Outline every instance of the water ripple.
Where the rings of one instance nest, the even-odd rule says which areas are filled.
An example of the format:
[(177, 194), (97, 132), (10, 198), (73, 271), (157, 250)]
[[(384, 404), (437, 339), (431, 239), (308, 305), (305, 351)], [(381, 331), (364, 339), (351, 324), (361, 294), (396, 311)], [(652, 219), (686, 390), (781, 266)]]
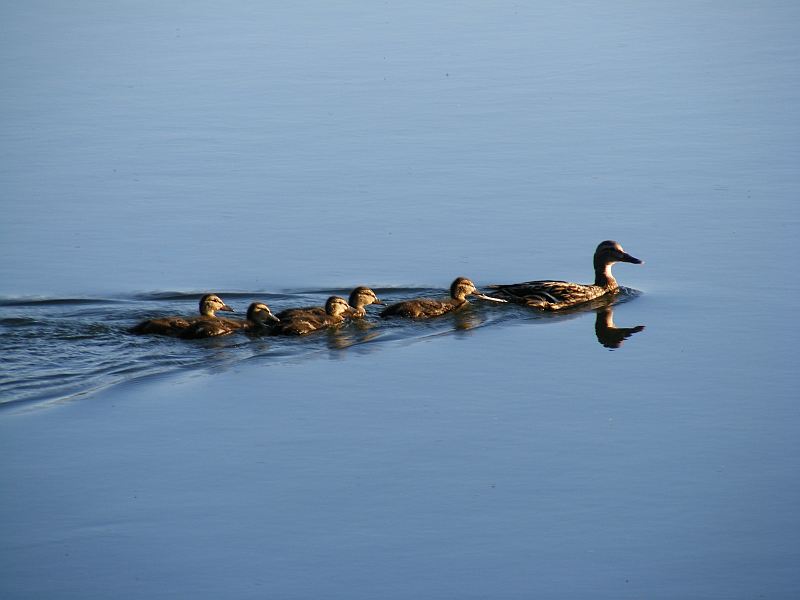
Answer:
[[(512, 305), (499, 306), (478, 301), (473, 302), (468, 310), (437, 319), (415, 322), (404, 320), (379, 321), (373, 308), (369, 318), (302, 338), (234, 335), (203, 340), (184, 340), (155, 336), (136, 336), (129, 333), (130, 328), (142, 319), (161, 315), (194, 313), (200, 293), (165, 291), (143, 293), (117, 298), (0, 298), (0, 331), (3, 335), (4, 359), (0, 365), (0, 406), (23, 402), (49, 401), (84, 394), (123, 381), (177, 370), (226, 368), (240, 361), (259, 358), (281, 363), (315, 355), (321, 352), (370, 352), (387, 343), (407, 343), (440, 335), (461, 334), (487, 326), (526, 322), (552, 322), (573, 318), (588, 310), (601, 309), (606, 301), (559, 313), (542, 313)], [(276, 293), (258, 292), (218, 292), (242, 314), (250, 301), (267, 300), (274, 312), (297, 305), (322, 305), (328, 295), (348, 295), (348, 289), (310, 289)], [(446, 296), (446, 290), (414, 287), (375, 288), (379, 296), (388, 303), (423, 296)], [(614, 302), (626, 302), (639, 293), (624, 287)]]

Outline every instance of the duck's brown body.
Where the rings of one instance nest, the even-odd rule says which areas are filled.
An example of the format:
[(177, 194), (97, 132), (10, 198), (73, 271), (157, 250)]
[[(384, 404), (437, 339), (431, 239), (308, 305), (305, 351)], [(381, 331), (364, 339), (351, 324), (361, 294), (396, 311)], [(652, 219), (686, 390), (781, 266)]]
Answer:
[(294, 312), (286, 310), (279, 313), (280, 323), (273, 328), (272, 333), (278, 335), (303, 335), (342, 323), (347, 315), (352, 314), (353, 310), (343, 298), (333, 296), (327, 299), (325, 310), (321, 315), (315, 308), (307, 309), (294, 309)]
[(468, 279), (459, 276), (451, 285), (449, 299), (441, 300), (426, 298), (409, 300), (394, 304), (389, 306), (381, 312), (381, 317), (401, 317), (415, 319), (430, 318), (440, 316), (462, 308), (469, 304), (465, 296), (477, 294), (477, 290), (474, 284)]
[(211, 319), (199, 319), (180, 332), (179, 337), (186, 339), (198, 339), (228, 335), (237, 331), (266, 332), (276, 323), (280, 321), (273, 315), (265, 303), (255, 302), (249, 306), (245, 320), (239, 320), (220, 318), (216, 317)]
[(174, 316), (145, 320), (131, 329), (132, 334), (149, 334), (179, 336), (189, 328), (196, 324), (213, 323), (218, 320), (223, 320), (215, 316), (216, 311), (222, 311), (233, 312), (233, 309), (228, 306), (215, 294), (206, 294), (200, 299), (199, 306), (200, 316), (190, 317)]
[[(366, 316), (365, 306), (372, 304), (383, 305), (374, 292), (369, 288), (365, 286), (359, 286), (352, 291), (347, 302), (353, 310), (349, 316), (356, 318), (362, 318)], [(325, 307), (304, 307), (282, 310), (277, 316), (282, 320), (289, 320), (303, 317), (307, 318), (312, 317), (323, 319), (327, 316)]]
[(618, 291), (619, 287), (611, 272), (612, 265), (617, 262), (627, 262), (640, 265), (642, 261), (626, 253), (618, 243), (610, 240), (603, 242), (598, 246), (594, 255), (595, 279), (594, 284), (583, 284), (561, 281), (544, 280), (505, 285), (492, 285), (488, 288), (495, 290), (491, 295), (508, 301), (544, 310), (555, 311), (579, 305)]

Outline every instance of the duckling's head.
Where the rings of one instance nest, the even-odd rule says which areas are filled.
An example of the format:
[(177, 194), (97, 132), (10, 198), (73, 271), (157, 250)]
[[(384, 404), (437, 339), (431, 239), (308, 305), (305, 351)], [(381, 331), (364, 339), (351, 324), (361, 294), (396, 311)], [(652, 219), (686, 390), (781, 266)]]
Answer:
[(600, 243), (597, 248), (594, 255), (594, 262), (595, 268), (613, 264), (617, 262), (626, 262), (636, 264), (642, 264), (643, 261), (626, 253), (617, 241), (607, 240)]
[(216, 311), (221, 311), (234, 312), (234, 310), (223, 302), (220, 297), (215, 294), (207, 294), (202, 296), (199, 303), (199, 308), (201, 315), (213, 317)]
[(464, 300), (467, 295), (476, 294), (478, 291), (474, 283), (470, 279), (463, 277), (458, 277), (452, 282), (450, 289), (450, 294), (453, 299), (460, 300)]
[(251, 321), (259, 325), (265, 326), (274, 323), (280, 322), (280, 319), (274, 315), (265, 303), (257, 302), (252, 302), (248, 308), (247, 314), (246, 316), (247, 320)]
[(367, 313), (366, 312), (363, 307), (371, 304), (382, 305), (385, 303), (380, 301), (374, 291), (367, 287), (363, 286), (359, 286), (351, 292), (348, 302), (351, 307), (355, 309), (354, 315), (363, 316)]
[(334, 317), (342, 317), (346, 315), (352, 314), (354, 310), (345, 299), (337, 296), (331, 296), (326, 300), (325, 310), (328, 315)]

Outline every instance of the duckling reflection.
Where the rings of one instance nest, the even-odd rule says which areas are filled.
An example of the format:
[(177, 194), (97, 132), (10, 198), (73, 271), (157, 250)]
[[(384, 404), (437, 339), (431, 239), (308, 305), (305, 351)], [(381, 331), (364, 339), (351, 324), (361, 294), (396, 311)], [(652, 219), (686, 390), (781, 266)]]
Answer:
[(463, 277), (457, 277), (450, 286), (450, 298), (445, 300), (439, 300), (427, 298), (413, 299), (390, 305), (380, 313), (382, 318), (386, 318), (395, 316), (414, 319), (430, 318), (440, 316), (456, 310), (461, 310), (469, 304), (466, 297), (470, 295), (490, 300), (497, 301), (497, 299), (489, 298), (480, 293), (472, 281)]
[(332, 350), (342, 350), (356, 346), (359, 346), (380, 337), (380, 333), (375, 330), (374, 326), (361, 319), (356, 319), (350, 321), (346, 326), (340, 327), (336, 327), (328, 329), (327, 345)]
[(475, 310), (458, 310), (454, 315), (455, 329), (461, 332), (466, 332), (479, 326), (485, 321)]
[(532, 281), (523, 283), (487, 286), (495, 291), (492, 296), (535, 308), (553, 311), (561, 310), (591, 301), (608, 294), (615, 294), (620, 288), (611, 271), (611, 267), (617, 262), (626, 262), (634, 264), (643, 264), (641, 260), (630, 255), (615, 241), (608, 240), (600, 243), (595, 251), (593, 260), (595, 272), (594, 284), (589, 285), (560, 281)]
[[(350, 316), (354, 318), (362, 318), (366, 316), (366, 312), (365, 307), (371, 304), (380, 305), (384, 304), (370, 288), (365, 286), (360, 286), (353, 289), (349, 297), (348, 303), (354, 310)], [(278, 317), (283, 320), (287, 320), (302, 315), (306, 316), (311, 315), (321, 318), (326, 317), (326, 309), (323, 307), (305, 307), (301, 308), (293, 308), (284, 310), (278, 313)]]
[(198, 339), (228, 335), (236, 331), (243, 331), (253, 333), (267, 333), (271, 327), (280, 322), (265, 303), (259, 302), (252, 302), (248, 308), (245, 320), (238, 320), (218, 318), (206, 320), (198, 320), (179, 333), (179, 337), (186, 339)]
[(615, 326), (613, 319), (613, 307), (609, 305), (600, 308), (596, 310), (595, 332), (599, 343), (605, 347), (613, 350), (621, 347), (624, 341), (636, 333), (640, 332), (646, 328), (642, 325), (630, 328), (620, 328)]
[(337, 325), (343, 322), (346, 316), (351, 315), (354, 309), (342, 297), (330, 296), (326, 302), (324, 315), (320, 315), (317, 311), (313, 310), (298, 309), (294, 314), (285, 314), (289, 311), (283, 311), (277, 315), (282, 320), (273, 328), (272, 333), (278, 335), (304, 335), (322, 329)]
[(130, 331), (135, 334), (151, 334), (177, 336), (194, 324), (200, 322), (212, 322), (218, 319), (215, 313), (221, 311), (234, 312), (232, 308), (225, 304), (217, 294), (204, 294), (199, 301), (199, 316), (191, 317), (172, 316), (146, 320), (133, 327)]

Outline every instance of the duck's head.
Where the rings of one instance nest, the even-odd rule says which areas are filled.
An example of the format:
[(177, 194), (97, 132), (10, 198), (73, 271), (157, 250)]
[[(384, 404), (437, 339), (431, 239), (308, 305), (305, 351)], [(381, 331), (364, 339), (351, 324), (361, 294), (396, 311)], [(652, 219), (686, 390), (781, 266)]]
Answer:
[(450, 294), (453, 299), (462, 300), (468, 295), (478, 294), (478, 291), (475, 285), (470, 279), (463, 277), (457, 277), (450, 286)]
[(223, 302), (221, 298), (215, 294), (207, 294), (202, 296), (199, 303), (199, 309), (201, 314), (205, 316), (213, 316), (216, 311), (234, 312), (234, 310)]
[(274, 323), (280, 322), (280, 319), (274, 315), (265, 303), (257, 302), (252, 302), (248, 308), (246, 319), (260, 325), (265, 326)]
[(636, 258), (625, 252), (617, 241), (607, 240), (600, 243), (597, 248), (594, 255), (594, 262), (595, 268), (613, 264), (617, 262), (624, 262), (636, 264), (640, 264), (644, 263), (640, 259)]
[(351, 292), (348, 302), (350, 306), (354, 308), (356, 313), (362, 316), (365, 314), (364, 307), (371, 304), (384, 305), (384, 303), (377, 296), (374, 291), (367, 287), (363, 286), (359, 286)]
[(328, 315), (334, 317), (341, 317), (352, 314), (354, 310), (345, 299), (337, 296), (332, 296), (327, 299), (325, 306), (325, 310)]

